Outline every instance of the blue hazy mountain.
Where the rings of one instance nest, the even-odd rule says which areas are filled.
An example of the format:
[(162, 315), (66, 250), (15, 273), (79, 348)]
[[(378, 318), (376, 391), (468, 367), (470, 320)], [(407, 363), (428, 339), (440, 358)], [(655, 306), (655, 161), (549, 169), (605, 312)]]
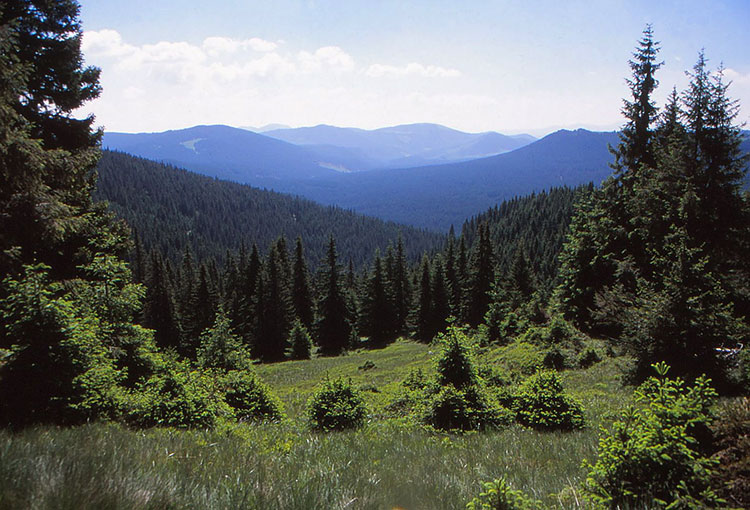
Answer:
[[(467, 133), (439, 125), (423, 123), (394, 126), (372, 130), (321, 125), (311, 127), (271, 130), (263, 134), (305, 147), (331, 160), (340, 154), (343, 159), (348, 157), (349, 171), (358, 171), (379, 168), (398, 168), (420, 166), (473, 159), (509, 152), (534, 141), (530, 135), (509, 136), (494, 132), (476, 133)], [(335, 152), (342, 149), (349, 151)]]
[[(609, 163), (613, 160), (607, 146), (618, 142), (617, 134), (582, 130), (557, 132), (513, 151), (490, 157), (446, 164), (353, 172), (340, 171), (348, 165), (344, 155), (352, 161), (363, 155), (358, 149), (327, 146), (331, 152), (324, 157), (310, 149), (244, 130), (220, 126), (202, 126), (194, 128), (163, 133), (127, 135), (113, 133), (105, 134), (103, 146), (158, 161), (164, 161), (207, 175), (302, 196), (325, 204), (336, 205), (380, 218), (416, 226), (444, 230), (506, 199), (561, 185), (573, 186), (590, 182), (598, 183), (611, 173)], [(361, 135), (357, 130), (345, 130), (346, 137), (355, 138)], [(449, 141), (454, 134), (448, 131), (444, 135)]]
[(105, 133), (102, 146), (153, 160), (186, 167), (196, 172), (223, 179), (252, 184), (271, 183), (277, 180), (292, 180), (324, 177), (336, 172), (319, 164), (317, 155), (304, 148), (246, 130), (218, 125), (212, 125), (155, 133), (126, 134), (122, 133)]

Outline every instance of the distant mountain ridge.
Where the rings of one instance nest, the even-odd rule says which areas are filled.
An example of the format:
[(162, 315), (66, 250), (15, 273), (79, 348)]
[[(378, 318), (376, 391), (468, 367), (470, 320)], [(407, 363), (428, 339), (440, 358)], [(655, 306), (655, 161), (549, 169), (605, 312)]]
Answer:
[(509, 136), (494, 132), (474, 133), (467, 133), (436, 124), (423, 123), (401, 125), (371, 130), (320, 125), (309, 127), (271, 130), (264, 132), (265, 135), (305, 147), (319, 154), (331, 155), (331, 148), (336, 147), (350, 150), (349, 156), (358, 156), (358, 161), (350, 160), (351, 171), (384, 168), (410, 167), (474, 159), (512, 151), (536, 140), (529, 135)]
[[(103, 147), (179, 166), (210, 176), (303, 196), (324, 204), (335, 205), (384, 219), (430, 229), (447, 230), (452, 224), (458, 226), (467, 218), (504, 200), (561, 185), (574, 186), (591, 182), (598, 183), (611, 173), (608, 145), (617, 143), (617, 133), (597, 133), (584, 130), (557, 132), (513, 151), (491, 157), (436, 165), (354, 172), (341, 171), (333, 157), (345, 149), (351, 158), (358, 158), (358, 149), (335, 147), (328, 161), (305, 147), (244, 130), (221, 126), (198, 126), (190, 129), (148, 134), (104, 133)], [(461, 134), (451, 129), (433, 126), (427, 129), (449, 139)], [(344, 134), (354, 139), (363, 134), (356, 130), (345, 130)], [(399, 136), (399, 129), (392, 128), (384, 136)], [(328, 132), (342, 129), (327, 127)]]

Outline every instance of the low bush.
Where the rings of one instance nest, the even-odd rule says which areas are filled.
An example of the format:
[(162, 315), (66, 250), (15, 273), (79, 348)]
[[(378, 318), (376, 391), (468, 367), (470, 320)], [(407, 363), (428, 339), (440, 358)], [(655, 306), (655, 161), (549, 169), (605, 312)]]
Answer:
[(523, 425), (536, 429), (547, 430), (570, 430), (584, 427), (583, 413), (580, 404), (568, 396), (564, 395), (562, 385), (555, 371), (541, 371), (524, 381), (514, 399), (513, 406), (517, 421)]
[(598, 458), (595, 464), (583, 463), (589, 470), (584, 487), (584, 493), (595, 505), (612, 508), (715, 508), (721, 501), (711, 487), (711, 477), (715, 471), (716, 461), (709, 458), (710, 435), (706, 432), (713, 419), (711, 410), (716, 394), (706, 378), (700, 376), (690, 388), (680, 379), (667, 379), (668, 366), (662, 363), (653, 366), (658, 375), (647, 380), (636, 390), (636, 399), (640, 406), (626, 408), (619, 419), (600, 436)]
[(542, 503), (533, 499), (520, 490), (513, 490), (503, 477), (494, 481), (483, 483), (482, 492), (468, 503), (466, 507), (467, 510), (534, 510), (543, 508)]
[(543, 360), (543, 364), (547, 369), (562, 370), (566, 368), (568, 364), (566, 358), (562, 351), (556, 346), (553, 346), (545, 355)]
[(311, 428), (315, 430), (327, 431), (357, 428), (363, 425), (367, 416), (367, 409), (364, 401), (358, 390), (353, 386), (351, 381), (339, 378), (334, 380), (326, 379), (323, 384), (313, 395), (308, 402), (308, 415)]
[(435, 394), (431, 395), (424, 408), (423, 422), (441, 430), (479, 430), (507, 425), (512, 422), (512, 413), (498, 404), (492, 394), (479, 385), (468, 386), (460, 389), (452, 385), (441, 386)]
[(282, 416), (281, 403), (272, 393), (269, 387), (261, 381), (251, 371), (231, 371), (222, 377), (222, 382), (226, 402), (234, 411), (235, 417), (240, 420), (257, 419), (277, 420)]
[(239, 336), (232, 331), (229, 316), (221, 309), (217, 314), (213, 326), (201, 333), (199, 347), (197, 353), (197, 359), (198, 365), (204, 368), (215, 368), (227, 370), (241, 370), (251, 367), (250, 355)]
[(578, 363), (580, 367), (585, 369), (590, 367), (596, 363), (600, 362), (602, 358), (596, 350), (592, 348), (587, 348), (580, 354), (578, 359)]
[(191, 370), (186, 363), (172, 362), (163, 369), (149, 377), (130, 394), (126, 419), (132, 424), (141, 427), (163, 426), (183, 428), (203, 428), (215, 426), (218, 417), (232, 417), (233, 411), (226, 403), (214, 376), (200, 371)]

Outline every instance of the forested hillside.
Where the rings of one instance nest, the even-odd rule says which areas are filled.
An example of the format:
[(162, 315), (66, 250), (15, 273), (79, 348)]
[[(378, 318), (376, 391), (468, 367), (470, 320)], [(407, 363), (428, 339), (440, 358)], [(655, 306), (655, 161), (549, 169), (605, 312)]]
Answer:
[(310, 263), (314, 265), (323, 258), (329, 235), (334, 235), (345, 262), (351, 260), (357, 268), (370, 261), (377, 247), (383, 251), (401, 234), (409, 260), (416, 260), (424, 253), (442, 246), (442, 235), (363, 216), (337, 207), (319, 205), (307, 200), (199, 175), (179, 169), (121, 153), (104, 151), (98, 170), (97, 198), (108, 201), (112, 209), (134, 229), (146, 249), (155, 248), (166, 257), (174, 261), (179, 260), (187, 247), (200, 259), (214, 258), (221, 262), (228, 251), (238, 252), (243, 243), (249, 249), (254, 242), (263, 249), (281, 235), (291, 239), (303, 236)]

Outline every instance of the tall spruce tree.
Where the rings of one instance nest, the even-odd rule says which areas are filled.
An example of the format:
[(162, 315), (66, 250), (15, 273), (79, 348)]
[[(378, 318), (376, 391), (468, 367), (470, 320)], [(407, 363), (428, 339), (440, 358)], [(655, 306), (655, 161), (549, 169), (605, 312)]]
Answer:
[(304, 251), (302, 238), (298, 237), (296, 241), (293, 271), (293, 279), (291, 292), (294, 312), (295, 315), (306, 328), (311, 328), (313, 321), (313, 303), (312, 292), (310, 287), (309, 274), (304, 255)]
[(283, 251), (286, 247), (276, 244), (269, 253), (256, 292), (256, 326), (254, 336), (253, 355), (264, 361), (278, 361), (284, 358), (291, 326), (293, 310), (286, 281), (284, 265), (285, 263)]
[(489, 232), (489, 228), (485, 223), (479, 226), (478, 237), (474, 244), (468, 272), (469, 286), (466, 304), (466, 318), (469, 325), (476, 326), (481, 323), (489, 307), (491, 286), (495, 279), (495, 265), (493, 249)]
[(332, 235), (329, 242), (326, 260), (321, 270), (321, 281), (322, 287), (317, 309), (318, 314), (315, 324), (315, 339), (323, 354), (330, 355), (339, 353), (348, 348), (351, 342), (353, 334), (351, 322), (351, 314), (341, 282), (341, 276), (337, 258), (336, 243)]
[(132, 323), (143, 296), (143, 287), (131, 283), (132, 275), (122, 259), (129, 245), (128, 230), (92, 199), (99, 136), (90, 129), (92, 118), (76, 119), (71, 113), (98, 94), (98, 69), (82, 67), (77, 1), (5, 1), (0, 7), (0, 347), (10, 352), (0, 367), (0, 425), (21, 426), (39, 422), (70, 423), (119, 417), (128, 385), (150, 369), (139, 357), (155, 352), (151, 333)]
[(383, 262), (379, 252), (376, 253), (371, 272), (364, 286), (364, 292), (359, 319), (359, 333), (368, 337), (373, 344), (382, 345), (393, 339), (395, 332), (392, 328), (393, 322), (394, 306), (388, 292)]

